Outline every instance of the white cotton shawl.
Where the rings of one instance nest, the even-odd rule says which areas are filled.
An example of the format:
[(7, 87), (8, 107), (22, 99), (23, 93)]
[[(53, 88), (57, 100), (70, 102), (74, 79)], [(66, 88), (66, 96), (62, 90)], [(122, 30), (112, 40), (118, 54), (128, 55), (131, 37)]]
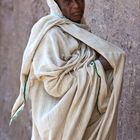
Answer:
[[(19, 112), (22, 111), (26, 102), (27, 98), (30, 98), (32, 103), (32, 121), (33, 125), (32, 132), (32, 140), (115, 140), (117, 108), (119, 99), (121, 92), (123, 80), (123, 75), (125, 59), (125, 54), (123, 50), (89, 32), (84, 24), (77, 24), (65, 18), (54, 0), (47, 0), (51, 12), (50, 15), (43, 17), (33, 26), (27, 46), (24, 52), (20, 76), (20, 93), (13, 107), (11, 115), (11, 121), (16, 118)], [(112, 70), (105, 72), (99, 60), (95, 60), (96, 56), (95, 51), (102, 55), (110, 64), (114, 70)]]

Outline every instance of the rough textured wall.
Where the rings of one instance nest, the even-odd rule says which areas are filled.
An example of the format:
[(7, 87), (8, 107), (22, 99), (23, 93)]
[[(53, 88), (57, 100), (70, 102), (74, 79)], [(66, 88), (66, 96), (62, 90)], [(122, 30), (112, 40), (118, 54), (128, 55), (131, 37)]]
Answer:
[[(118, 131), (117, 140), (139, 140), (140, 138), (140, 84), (140, 62), (139, 64), (140, 56), (140, 5), (139, 0), (86, 0), (86, 8), (85, 15), (87, 24), (91, 27), (93, 33), (105, 39), (110, 41), (115, 44), (124, 49), (127, 55), (126, 67), (124, 75), (124, 85), (122, 97), (120, 103), (119, 109), (118, 126)], [(8, 126), (9, 121), (10, 111), (15, 100), (18, 94), (19, 88), (19, 77), (22, 55), (24, 49), (27, 43), (31, 27), (38, 19), (48, 13), (48, 9), (45, 0), (26, 0), (22, 1), (16, 0), (0, 0), (0, 108), (0, 112), (1, 116), (0, 123), (0, 140), (29, 140), (31, 133), (31, 125), (30, 112), (28, 106), (24, 111), (21, 116), (17, 119), (17, 123), (13, 123), (11, 127)]]
[(128, 0), (89, 0), (87, 6), (86, 17), (85, 15), (87, 23), (91, 26), (93, 32), (103, 38), (112, 42), (125, 50), (127, 57), (124, 76), (124, 86), (119, 108), (118, 127), (118, 135), (117, 140), (140, 140), (140, 1), (138, 0), (132, 0), (134, 1)]

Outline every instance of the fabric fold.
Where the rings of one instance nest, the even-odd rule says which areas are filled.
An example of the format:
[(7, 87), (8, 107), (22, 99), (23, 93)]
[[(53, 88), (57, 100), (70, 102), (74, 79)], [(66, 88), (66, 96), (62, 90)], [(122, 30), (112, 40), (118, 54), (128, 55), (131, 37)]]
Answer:
[[(125, 55), (124, 51), (115, 45), (104, 40), (90, 32), (85, 25), (72, 22), (64, 17), (54, 0), (47, 0), (51, 10), (51, 14), (40, 19), (32, 28), (28, 43), (24, 51), (20, 76), (20, 92), (11, 112), (11, 121), (16, 118), (23, 109), (28, 98), (30, 98), (32, 107), (32, 119), (33, 123), (32, 130), (32, 140), (106, 140), (115, 140), (116, 122), (117, 107), (121, 93), (123, 81), (123, 75), (125, 60)], [(114, 70), (105, 71), (100, 61), (96, 57), (96, 52), (103, 56), (110, 64)]]

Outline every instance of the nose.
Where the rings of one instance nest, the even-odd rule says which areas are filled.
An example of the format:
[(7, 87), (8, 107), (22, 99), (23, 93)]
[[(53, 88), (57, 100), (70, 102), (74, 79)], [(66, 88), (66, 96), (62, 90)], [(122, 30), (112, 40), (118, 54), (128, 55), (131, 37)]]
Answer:
[(78, 0), (73, 0), (72, 3), (73, 8), (79, 8), (80, 6)]

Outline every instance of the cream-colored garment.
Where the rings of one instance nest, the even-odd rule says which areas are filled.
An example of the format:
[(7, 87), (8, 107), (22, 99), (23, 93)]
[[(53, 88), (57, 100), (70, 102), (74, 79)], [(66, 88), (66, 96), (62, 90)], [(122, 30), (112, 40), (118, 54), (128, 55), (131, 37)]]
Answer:
[[(11, 115), (11, 120), (13, 120), (24, 107), (27, 98), (30, 98), (32, 107), (32, 140), (115, 140), (117, 108), (119, 99), (121, 93), (125, 58), (125, 54), (123, 50), (91, 33), (87, 30), (85, 25), (74, 23), (64, 17), (54, 0), (47, 0), (51, 10), (51, 15), (42, 18), (33, 26), (27, 47), (24, 52), (21, 71), (20, 80), (21, 80), (20, 93), (13, 107)], [(102, 55), (110, 64), (114, 69), (109, 71), (104, 71), (103, 67), (99, 60), (96, 59), (95, 51)]]

